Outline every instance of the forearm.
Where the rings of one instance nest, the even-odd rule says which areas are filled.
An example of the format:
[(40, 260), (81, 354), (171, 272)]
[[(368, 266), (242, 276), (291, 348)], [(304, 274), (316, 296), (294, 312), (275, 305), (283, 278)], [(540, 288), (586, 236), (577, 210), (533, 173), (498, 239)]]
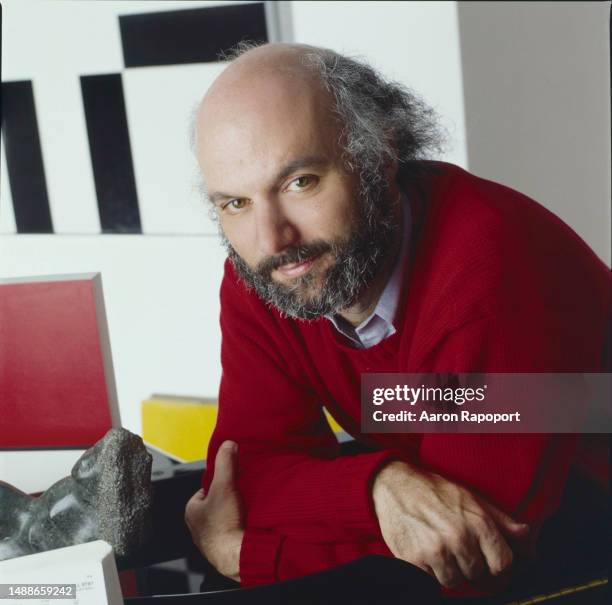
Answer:
[(331, 459), (320, 459), (304, 455), (278, 453), (246, 459), (241, 465), (240, 489), (245, 501), (247, 526), (269, 528), (307, 526), (320, 531), (322, 536), (341, 540), (353, 537), (374, 537), (380, 535), (371, 497), (372, 483), (379, 469), (396, 456), (392, 451), (381, 451), (353, 456), (341, 456)]

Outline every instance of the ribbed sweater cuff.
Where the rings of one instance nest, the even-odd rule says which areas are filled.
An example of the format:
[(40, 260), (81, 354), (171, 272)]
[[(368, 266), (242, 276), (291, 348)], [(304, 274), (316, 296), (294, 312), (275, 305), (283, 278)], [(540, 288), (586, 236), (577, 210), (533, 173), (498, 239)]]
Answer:
[(282, 542), (284, 538), (281, 534), (255, 529), (246, 529), (244, 534), (240, 554), (240, 578), (242, 586), (249, 586), (272, 583), (277, 580), (276, 568)]

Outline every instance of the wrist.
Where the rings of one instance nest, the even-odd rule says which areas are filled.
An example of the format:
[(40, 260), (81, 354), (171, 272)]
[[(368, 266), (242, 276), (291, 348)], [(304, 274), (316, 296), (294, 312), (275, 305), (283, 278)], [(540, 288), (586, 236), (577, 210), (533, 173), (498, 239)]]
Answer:
[(396, 460), (392, 460), (380, 468), (374, 480), (373, 485), (373, 496), (378, 491), (382, 492), (392, 488), (399, 483), (403, 484), (406, 480), (420, 472), (415, 467), (403, 461)]
[(376, 515), (380, 521), (380, 519), (389, 496), (390, 496), (391, 486), (397, 474), (402, 472), (402, 467), (404, 463), (396, 460), (392, 460), (380, 468), (374, 479), (372, 486), (372, 498)]
[(400, 494), (409, 494), (417, 489), (420, 481), (422, 481), (426, 473), (408, 462), (396, 460), (389, 461), (389, 463), (382, 467), (374, 479), (372, 490), (372, 497), (376, 514), (380, 521), (380, 516), (389, 503), (398, 499)]

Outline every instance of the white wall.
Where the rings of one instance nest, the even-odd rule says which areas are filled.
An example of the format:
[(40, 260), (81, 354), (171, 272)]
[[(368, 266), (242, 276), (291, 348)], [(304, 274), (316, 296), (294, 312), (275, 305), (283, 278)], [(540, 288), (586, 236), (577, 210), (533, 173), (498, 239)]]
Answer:
[(606, 263), (610, 264), (610, 166), (610, 2), (460, 2), (458, 6), (463, 66), (469, 164), (473, 172), (520, 190), (544, 204), (574, 228), (591, 246)]
[(465, 143), (465, 127), (458, 24), (455, 2), (399, 2), (377, 1), (352, 2), (332, 1), (324, 2), (296, 1), (290, 3), (295, 41), (331, 48), (347, 54), (361, 56), (388, 76), (412, 88), (437, 110), (450, 135), (449, 146), (445, 159), (467, 168), (467, 153)]

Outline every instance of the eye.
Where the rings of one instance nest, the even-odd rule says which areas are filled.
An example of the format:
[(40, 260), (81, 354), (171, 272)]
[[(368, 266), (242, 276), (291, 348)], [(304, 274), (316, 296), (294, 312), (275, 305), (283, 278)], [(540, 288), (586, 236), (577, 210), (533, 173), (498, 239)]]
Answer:
[(318, 178), (312, 175), (301, 175), (301, 176), (294, 178), (289, 184), (286, 189), (288, 191), (303, 191), (312, 187), (316, 185), (318, 181)]
[(222, 206), (222, 210), (227, 212), (231, 214), (236, 214), (240, 212), (247, 206), (248, 200), (243, 198), (237, 198), (229, 201)]

